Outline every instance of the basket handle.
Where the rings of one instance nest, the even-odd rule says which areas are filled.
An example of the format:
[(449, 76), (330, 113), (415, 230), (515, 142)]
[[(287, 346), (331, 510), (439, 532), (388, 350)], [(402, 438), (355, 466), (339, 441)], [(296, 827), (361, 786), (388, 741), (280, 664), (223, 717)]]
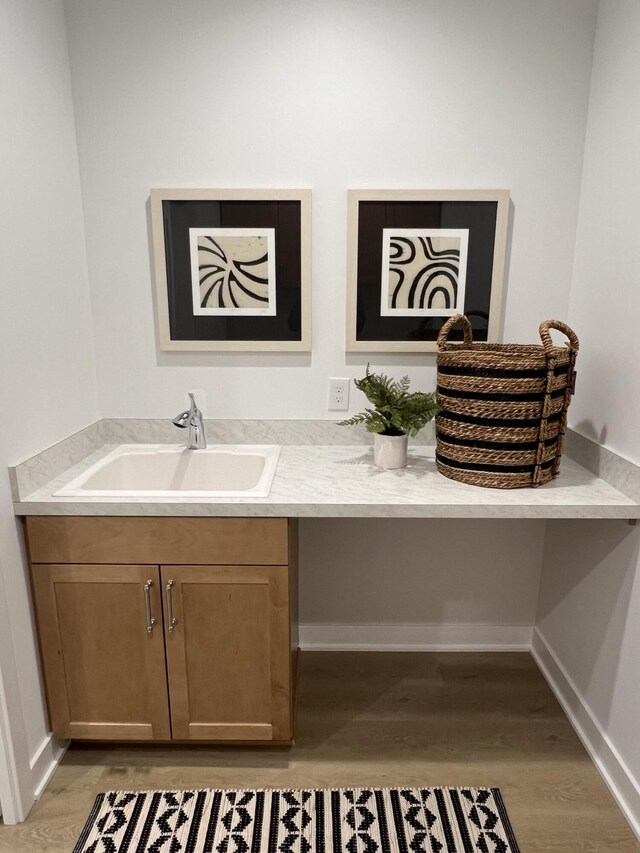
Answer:
[(550, 320), (540, 323), (539, 332), (546, 355), (550, 356), (554, 347), (550, 334), (550, 329), (555, 329), (563, 333), (569, 340), (569, 348), (573, 351), (577, 352), (579, 348), (579, 341), (577, 336), (571, 328), (563, 322), (555, 320)]
[(464, 335), (464, 343), (468, 345), (473, 343), (472, 327), (470, 322), (464, 314), (457, 314), (446, 321), (439, 333), (437, 340), (437, 345), (439, 350), (443, 350), (447, 342), (448, 335), (453, 327), (460, 323), (463, 325)]

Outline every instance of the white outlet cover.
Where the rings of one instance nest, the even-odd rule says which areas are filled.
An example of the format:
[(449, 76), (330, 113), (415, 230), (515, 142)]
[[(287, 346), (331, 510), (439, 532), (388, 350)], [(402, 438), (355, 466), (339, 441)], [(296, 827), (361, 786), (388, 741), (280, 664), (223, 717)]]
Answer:
[(335, 411), (348, 411), (349, 405), (350, 379), (345, 377), (331, 377), (329, 380), (329, 392), (328, 409)]

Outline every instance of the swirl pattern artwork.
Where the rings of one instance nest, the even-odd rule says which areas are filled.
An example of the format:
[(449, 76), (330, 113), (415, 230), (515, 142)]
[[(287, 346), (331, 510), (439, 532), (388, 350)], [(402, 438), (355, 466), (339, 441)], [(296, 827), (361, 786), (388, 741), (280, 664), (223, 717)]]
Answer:
[(263, 315), (276, 316), (275, 249), (275, 230), (267, 228), (190, 228), (189, 232), (193, 309), (194, 315)]
[(381, 298), (381, 316), (451, 316), (464, 311), (468, 240), (468, 229), (436, 229), (384, 228), (383, 233)]

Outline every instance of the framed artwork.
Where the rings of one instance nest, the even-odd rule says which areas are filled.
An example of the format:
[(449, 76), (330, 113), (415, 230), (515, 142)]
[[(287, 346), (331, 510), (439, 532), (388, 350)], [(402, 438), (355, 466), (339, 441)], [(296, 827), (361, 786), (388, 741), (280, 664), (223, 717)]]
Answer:
[(310, 260), (311, 190), (151, 189), (151, 200), (159, 338), (162, 350), (310, 351), (311, 346)]
[(475, 341), (497, 341), (501, 330), (504, 273), (510, 192), (503, 190), (349, 190), (348, 196), (347, 351), (384, 352), (434, 352), (439, 331), (447, 318), (464, 312), (471, 320)]

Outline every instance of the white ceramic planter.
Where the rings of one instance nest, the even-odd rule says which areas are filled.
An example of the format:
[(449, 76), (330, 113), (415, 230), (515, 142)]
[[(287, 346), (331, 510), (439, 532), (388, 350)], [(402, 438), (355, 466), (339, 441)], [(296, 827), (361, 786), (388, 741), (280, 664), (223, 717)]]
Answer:
[(408, 435), (395, 436), (391, 436), (379, 434), (374, 434), (374, 462), (376, 466), (385, 469), (396, 469), (405, 467), (407, 464), (407, 455)]

